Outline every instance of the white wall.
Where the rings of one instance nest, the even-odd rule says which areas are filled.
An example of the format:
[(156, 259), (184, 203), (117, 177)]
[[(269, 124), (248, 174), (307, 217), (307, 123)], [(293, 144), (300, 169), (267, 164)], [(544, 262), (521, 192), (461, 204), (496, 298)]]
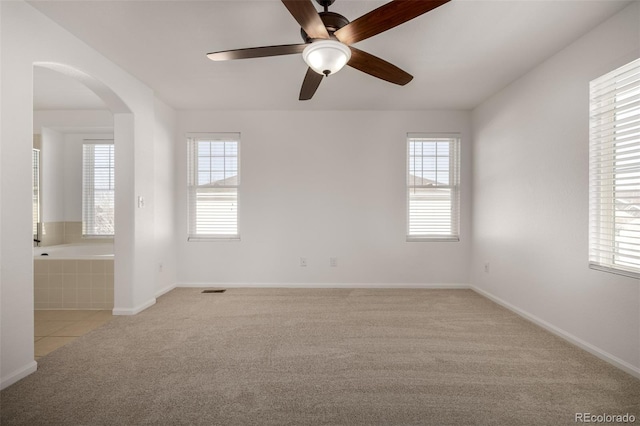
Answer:
[(65, 196), (64, 192), (65, 180), (65, 143), (63, 134), (54, 130), (47, 128), (43, 128), (41, 134), (41, 222), (60, 222), (65, 220)]
[(173, 288), (176, 283), (176, 245), (175, 237), (176, 231), (175, 202), (176, 174), (175, 170), (176, 136), (177, 117), (175, 111), (156, 98), (155, 107), (154, 163), (156, 168), (155, 175), (154, 192), (156, 272), (156, 295), (160, 295)]
[(82, 147), (85, 140), (113, 140), (113, 134), (101, 133), (79, 134), (75, 133), (63, 134), (48, 128), (42, 128), (42, 135), (41, 170), (42, 196), (41, 201), (43, 222), (82, 222)]
[[(470, 253), (470, 114), (466, 112), (426, 111), (369, 112), (365, 111), (309, 112), (292, 111), (270, 112), (213, 112), (180, 112), (179, 117), (179, 137), (176, 156), (178, 221), (177, 226), (179, 266), (178, 281), (183, 284), (327, 284), (331, 285), (364, 283), (386, 285), (467, 284)], [(460, 242), (406, 242), (406, 132), (459, 132), (462, 136), (462, 217)], [(187, 242), (186, 203), (186, 132), (241, 132), (240, 242)], [(329, 257), (338, 257), (338, 267), (329, 267)], [(299, 267), (299, 257), (307, 257), (308, 267)]]
[(43, 127), (47, 127), (63, 133), (69, 131), (80, 132), (84, 127), (92, 131), (97, 128), (113, 128), (113, 114), (108, 110), (35, 110), (33, 117), (33, 133), (36, 134), (40, 133)]
[[(153, 162), (155, 119), (153, 92), (146, 86), (24, 2), (0, 2), (1, 14), (2, 94), (1, 165), (2, 201), (0, 209), (2, 272), (1, 282), (2, 302), (0, 339), (0, 387), (5, 387), (35, 370), (37, 364), (33, 361), (33, 271), (31, 231), (31, 152), (33, 128), (33, 64), (51, 67), (68, 73), (98, 93), (114, 114), (114, 130), (116, 145), (116, 224), (119, 233), (116, 240), (115, 303), (117, 313), (135, 313), (155, 302), (155, 237), (153, 204), (155, 179)], [(138, 195), (144, 196), (148, 202), (145, 208), (136, 208), (135, 200)]]
[[(588, 111), (589, 81), (637, 57), (640, 52), (640, 5), (636, 2), (596, 28), (497, 94), (473, 111), (474, 151), (473, 172), (474, 216), (472, 284), (551, 328), (635, 374), (640, 374), (640, 284), (637, 280), (588, 269)], [(490, 263), (488, 274), (484, 270), (484, 263)]]
[(113, 114), (107, 110), (35, 110), (33, 118), (33, 133), (42, 135), (42, 222), (73, 221), (77, 222), (82, 220), (82, 144), (85, 139), (113, 139)]

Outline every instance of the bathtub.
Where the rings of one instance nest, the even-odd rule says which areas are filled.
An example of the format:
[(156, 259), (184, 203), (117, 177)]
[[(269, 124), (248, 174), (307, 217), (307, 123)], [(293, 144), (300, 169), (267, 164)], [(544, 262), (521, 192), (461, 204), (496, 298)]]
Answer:
[(89, 244), (68, 244), (34, 248), (34, 303), (35, 309), (113, 309), (114, 279), (114, 256), (113, 243), (91, 243)]
[(113, 243), (93, 243), (91, 244), (68, 244), (34, 248), (34, 259), (75, 259), (79, 260), (98, 259), (113, 259), (114, 255), (114, 250)]

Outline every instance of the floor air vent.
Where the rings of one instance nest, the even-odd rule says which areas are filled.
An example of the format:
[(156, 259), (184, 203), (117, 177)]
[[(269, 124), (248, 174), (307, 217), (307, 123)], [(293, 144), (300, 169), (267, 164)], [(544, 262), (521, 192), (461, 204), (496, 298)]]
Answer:
[(202, 293), (223, 293), (227, 290), (225, 289), (205, 289), (207, 290), (203, 290)]

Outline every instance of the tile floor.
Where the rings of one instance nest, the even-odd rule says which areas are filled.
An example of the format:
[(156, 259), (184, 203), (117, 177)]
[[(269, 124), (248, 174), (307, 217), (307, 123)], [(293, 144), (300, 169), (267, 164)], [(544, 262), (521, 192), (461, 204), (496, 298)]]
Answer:
[(35, 343), (35, 359), (37, 360), (42, 357), (59, 348), (79, 337), (110, 321), (113, 317), (110, 310), (37, 310), (34, 312), (35, 320), (34, 335)]

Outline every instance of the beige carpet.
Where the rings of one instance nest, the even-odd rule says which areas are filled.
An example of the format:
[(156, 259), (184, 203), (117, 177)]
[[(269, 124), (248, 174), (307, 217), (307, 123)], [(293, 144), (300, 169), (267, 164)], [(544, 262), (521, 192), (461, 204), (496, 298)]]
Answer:
[(575, 412), (619, 414), (630, 413), (640, 418), (640, 381), (559, 339), (469, 290), (232, 289), (222, 294), (201, 294), (199, 289), (177, 289), (159, 299), (155, 306), (134, 317), (120, 317), (39, 360), (39, 371), (0, 393), (1, 425), (303, 425), (324, 424), (347, 425), (463, 425), (574, 424)]

